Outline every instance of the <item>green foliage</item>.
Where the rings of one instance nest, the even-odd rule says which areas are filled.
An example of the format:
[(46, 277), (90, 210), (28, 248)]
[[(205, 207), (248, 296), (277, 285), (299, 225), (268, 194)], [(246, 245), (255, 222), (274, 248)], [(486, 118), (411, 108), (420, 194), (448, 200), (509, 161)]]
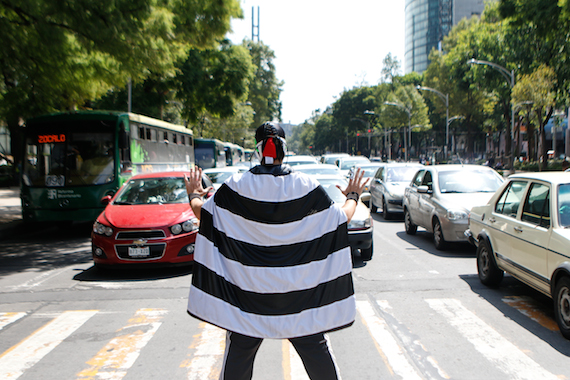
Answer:
[(173, 72), (175, 62), (184, 57), (188, 49), (193, 46), (201, 47), (210, 46), (229, 29), (230, 18), (242, 15), (236, 0), (202, 1), (116, 0), (88, 0), (58, 1), (52, 0), (20, 1), (6, 0), (0, 6), (0, 34), (4, 37), (0, 50), (0, 67), (3, 74), (3, 84), (0, 88), (1, 97), (0, 112), (5, 116), (9, 111), (24, 117), (53, 110), (74, 108), (89, 99), (93, 99), (103, 94), (111, 87), (124, 85), (130, 76), (135, 82), (144, 80), (151, 72), (159, 74)]
[(393, 83), (395, 77), (398, 77), (400, 74), (400, 63), (396, 56), (392, 57), (391, 53), (387, 53), (389, 54), (383, 59), (383, 67), (381, 71), (381, 80), (384, 84), (385, 82), (389, 83)]
[(175, 63), (184, 58), (190, 48), (201, 48), (212, 47), (229, 30), (231, 17), (242, 17), (241, 9), (238, 0), (196, 0), (192, 1), (174, 0), (17, 0), (3, 0), (0, 4), (0, 33), (2, 40), (0, 47), (0, 119), (6, 120), (12, 137), (12, 153), (18, 159), (22, 144), (19, 120), (51, 111), (70, 109), (83, 106), (85, 102), (99, 97), (114, 88), (122, 88), (131, 77), (135, 84), (143, 82), (150, 74), (156, 77), (168, 77), (175, 73)]
[(217, 117), (223, 118), (232, 116), (237, 104), (245, 101), (248, 93), (248, 87), (252, 78), (254, 69), (249, 53), (244, 47), (232, 45), (228, 41), (224, 41), (218, 49), (201, 50), (195, 49), (191, 50), (187, 60), (179, 66), (179, 72), (174, 81), (177, 92), (177, 97), (183, 105), (183, 118), (194, 124), (206, 112)]
[(249, 40), (244, 40), (242, 45), (249, 50), (255, 68), (253, 78), (250, 83), (248, 99), (255, 111), (255, 115), (252, 127), (254, 129), (266, 121), (281, 120), (281, 111), (282, 105), (279, 98), (284, 82), (277, 79), (275, 67), (273, 61), (275, 58), (275, 53), (267, 46), (261, 42), (256, 42)]

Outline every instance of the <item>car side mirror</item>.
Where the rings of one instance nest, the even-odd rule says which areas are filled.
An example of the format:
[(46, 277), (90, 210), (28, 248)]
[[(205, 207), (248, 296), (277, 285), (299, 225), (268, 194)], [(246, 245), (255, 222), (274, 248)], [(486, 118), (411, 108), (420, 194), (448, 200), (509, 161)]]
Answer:
[(370, 201), (371, 196), (370, 193), (364, 193), (366, 194), (362, 194), (360, 198), (363, 202), (367, 202)]
[(422, 185), (418, 187), (417, 190), (418, 193), (427, 194), (431, 194), (432, 192), (428, 186), (426, 185)]
[(100, 201), (101, 204), (106, 206), (107, 205), (109, 204), (112, 198), (112, 195), (107, 195), (103, 197)]

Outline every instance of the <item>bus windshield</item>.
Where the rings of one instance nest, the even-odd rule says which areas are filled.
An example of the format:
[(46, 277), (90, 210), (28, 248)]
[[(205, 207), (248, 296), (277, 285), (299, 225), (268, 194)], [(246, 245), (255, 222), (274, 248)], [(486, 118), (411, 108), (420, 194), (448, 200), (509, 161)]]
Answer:
[(43, 187), (54, 187), (92, 185), (99, 185), (112, 182), (115, 176), (114, 143), (114, 137), (112, 124), (100, 122), (81, 122), (81, 125), (71, 125), (59, 124), (52, 127), (43, 125), (41, 129), (33, 128), (27, 132), (26, 141), (26, 156), (24, 161), (23, 180), (26, 186)]

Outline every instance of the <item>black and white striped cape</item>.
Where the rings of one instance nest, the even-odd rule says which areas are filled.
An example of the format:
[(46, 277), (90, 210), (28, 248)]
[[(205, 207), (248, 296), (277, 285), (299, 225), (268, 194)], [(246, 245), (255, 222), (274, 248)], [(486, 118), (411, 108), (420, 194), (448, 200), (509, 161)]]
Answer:
[(333, 202), (317, 181), (302, 173), (292, 171), (289, 166), (259, 166), (242, 175), (229, 178), (202, 207), (200, 229), (196, 241), (193, 275), (188, 304), (188, 312), (195, 317), (225, 329), (258, 338), (294, 338), (339, 329), (351, 325), (355, 318), (355, 301), (352, 277), (352, 263), (347, 231), (347, 218), (341, 207)]

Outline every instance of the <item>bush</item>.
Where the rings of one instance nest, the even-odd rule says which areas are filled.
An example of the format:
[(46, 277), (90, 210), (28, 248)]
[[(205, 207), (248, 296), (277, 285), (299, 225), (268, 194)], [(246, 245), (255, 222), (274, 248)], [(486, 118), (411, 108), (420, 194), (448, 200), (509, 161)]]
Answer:
[[(531, 172), (539, 172), (539, 161), (525, 161), (523, 162), (515, 162), (515, 169), (520, 171)], [(548, 160), (547, 165), (546, 171), (562, 171), (562, 164), (564, 160)]]

